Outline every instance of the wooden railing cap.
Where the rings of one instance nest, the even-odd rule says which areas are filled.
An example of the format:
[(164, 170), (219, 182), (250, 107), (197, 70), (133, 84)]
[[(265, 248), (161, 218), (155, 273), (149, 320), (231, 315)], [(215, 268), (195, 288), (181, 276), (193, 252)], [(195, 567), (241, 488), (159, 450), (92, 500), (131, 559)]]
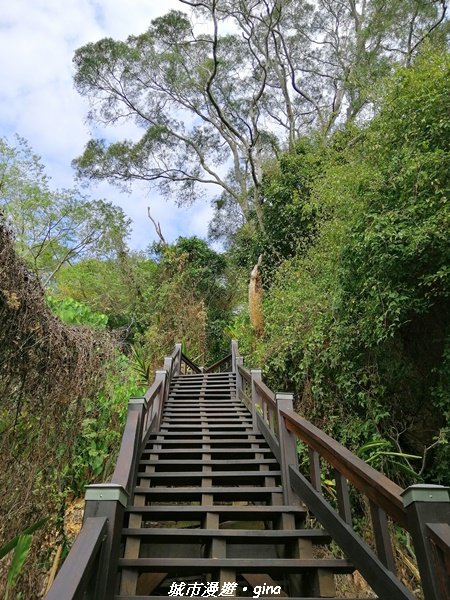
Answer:
[(111, 483), (103, 483), (99, 484), (93, 484), (86, 486), (85, 499), (87, 501), (118, 501), (122, 506), (126, 507), (128, 503), (129, 494), (122, 485)]
[(129, 405), (142, 405), (146, 406), (147, 402), (145, 398), (146, 397), (133, 397), (129, 399), (128, 404)]
[(280, 400), (293, 400), (294, 398), (294, 394), (290, 393), (280, 392), (276, 392), (275, 395), (277, 401)]
[(406, 488), (401, 494), (403, 501), (404, 508), (415, 502), (450, 502), (450, 488), (441, 485), (429, 484), (416, 484)]

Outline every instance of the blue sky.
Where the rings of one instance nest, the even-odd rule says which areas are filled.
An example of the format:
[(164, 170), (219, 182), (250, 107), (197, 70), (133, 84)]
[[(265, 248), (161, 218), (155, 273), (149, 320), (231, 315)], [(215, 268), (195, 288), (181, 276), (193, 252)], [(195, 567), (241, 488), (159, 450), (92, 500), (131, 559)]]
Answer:
[[(88, 42), (94, 42), (103, 37), (123, 39), (129, 35), (144, 32), (152, 19), (165, 13), (172, 8), (185, 10), (186, 6), (175, 0), (65, 0), (15, 0), (3, 4), (0, 16), (0, 54), (3, 58), (0, 64), (0, 135), (12, 142), (15, 132), (27, 140), (36, 154), (40, 155), (55, 188), (69, 188), (75, 185), (71, 161), (81, 153), (90, 136), (85, 120), (88, 109), (87, 102), (76, 93), (72, 80), (73, 73), (72, 60), (74, 50)], [(135, 185), (131, 194), (126, 194), (107, 184), (103, 183), (87, 189), (92, 198), (104, 198), (121, 206), (133, 222), (133, 232), (130, 242), (132, 248), (143, 249), (156, 237), (151, 223), (147, 217), (147, 206), (151, 206), (152, 214), (161, 224), (163, 233), (168, 241), (173, 241), (179, 235), (195, 235), (206, 237), (208, 223), (213, 213), (208, 202), (185, 208), (180, 208), (160, 197), (157, 192), (142, 185)], [(133, 136), (133, 125), (122, 133)]]

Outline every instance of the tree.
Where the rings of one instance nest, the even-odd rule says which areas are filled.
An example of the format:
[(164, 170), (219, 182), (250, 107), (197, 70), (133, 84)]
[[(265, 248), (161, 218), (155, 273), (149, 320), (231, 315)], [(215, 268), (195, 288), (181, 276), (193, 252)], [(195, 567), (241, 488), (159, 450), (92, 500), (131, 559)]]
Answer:
[(203, 190), (200, 184), (218, 186), (224, 199), (229, 198), (239, 205), (245, 216), (253, 206), (259, 216), (259, 225), (263, 228), (259, 202), (262, 163), (266, 147), (272, 143), (273, 135), (262, 130), (259, 102), (266, 81), (252, 62), (241, 39), (235, 35), (218, 36), (218, 20), (214, 20), (213, 35), (196, 35), (193, 25), (184, 13), (172, 11), (164, 17), (154, 20), (146, 33), (123, 42), (106, 39), (79, 49), (74, 58), (76, 69), (75, 83), (81, 94), (89, 96), (95, 106), (89, 116), (95, 121), (109, 124), (132, 118), (146, 132), (138, 142), (124, 141), (107, 145), (103, 140), (90, 140), (82, 156), (75, 161), (79, 176), (125, 182), (137, 179), (158, 183), (162, 192), (168, 194), (176, 187), (179, 202), (192, 202)]
[[(194, 201), (209, 185), (219, 190), (215, 231), (222, 232), (221, 217), (236, 216), (233, 207), (237, 206), (245, 222), (253, 217), (260, 232), (265, 230), (261, 193), (263, 166), (266, 160), (277, 156), (283, 146), (293, 150), (299, 137), (315, 133), (326, 144), (335, 130), (346, 123), (371, 117), (375, 109), (373, 88), (396, 62), (409, 62), (424, 40), (446, 32), (446, 1), (412, 0), (319, 0), (314, 5), (294, 0), (180, 0), (191, 9), (191, 17), (177, 10), (153, 21), (145, 34), (129, 37), (124, 43), (107, 38), (80, 48), (75, 55), (75, 84), (80, 93), (91, 100), (90, 120), (97, 125), (112, 125), (132, 119), (144, 133), (138, 141), (125, 140), (108, 144), (104, 139), (89, 140), (82, 156), (74, 161), (79, 176), (127, 184), (136, 179), (158, 185), (163, 194), (175, 194), (180, 203)], [(210, 31), (207, 35), (195, 24), (199, 20), (208, 24)]]
[(39, 157), (33, 153), (25, 140), (18, 138), (17, 144), (14, 148), (3, 139), (0, 140), (0, 205), (14, 232), (16, 239), (16, 247), (34, 273), (47, 285), (52, 281), (62, 266), (76, 260), (88, 257), (115, 257), (125, 243), (130, 223), (120, 208), (102, 200), (91, 200), (80, 194), (76, 189), (53, 191), (50, 187), (50, 183)]

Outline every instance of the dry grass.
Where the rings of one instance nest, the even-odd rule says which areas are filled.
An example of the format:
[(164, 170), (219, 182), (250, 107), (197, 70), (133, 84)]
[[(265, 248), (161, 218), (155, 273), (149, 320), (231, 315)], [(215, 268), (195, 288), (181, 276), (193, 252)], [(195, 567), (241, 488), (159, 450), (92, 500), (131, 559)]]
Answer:
[[(13, 239), (4, 222), (0, 220), (0, 488), (0, 546), (42, 517), (51, 517), (46, 527), (35, 534), (31, 552), (19, 586), (24, 598), (31, 600), (40, 596), (39, 575), (47, 569), (46, 558), (50, 556), (49, 539), (54, 539), (57, 514), (64, 502), (66, 480), (64, 474), (73, 454), (73, 449), (83, 416), (83, 399), (91, 396), (106, 378), (106, 365), (114, 354), (117, 343), (108, 333), (83, 327), (67, 326), (53, 315), (46, 304), (43, 288), (14, 251)], [(2, 595), (6, 564), (0, 564), (0, 597)]]

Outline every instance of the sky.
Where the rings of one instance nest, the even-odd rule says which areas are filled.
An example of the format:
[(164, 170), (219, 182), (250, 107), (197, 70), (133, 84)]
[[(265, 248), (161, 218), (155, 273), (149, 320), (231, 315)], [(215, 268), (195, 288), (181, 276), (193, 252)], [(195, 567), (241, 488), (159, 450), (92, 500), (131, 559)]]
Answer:
[[(75, 50), (86, 43), (95, 42), (104, 37), (124, 39), (129, 35), (142, 33), (146, 30), (151, 20), (173, 9), (186, 10), (186, 6), (175, 0), (13, 0), (3, 2), (0, 18), (0, 136), (5, 137), (12, 144), (16, 133), (27, 140), (34, 152), (40, 156), (54, 188), (71, 188), (76, 186), (71, 161), (81, 154), (90, 134), (86, 119), (89, 103), (74, 90), (72, 60)], [(85, 190), (94, 198), (103, 198), (121, 206), (134, 223), (129, 247), (144, 250), (156, 237), (153, 226), (147, 216), (147, 206), (151, 207), (152, 216), (160, 222), (162, 231), (167, 241), (172, 242), (180, 235), (206, 237), (208, 223), (213, 214), (209, 201), (181, 208), (161, 197), (158, 192), (141, 185), (134, 185), (130, 195), (106, 183), (100, 183)]]

